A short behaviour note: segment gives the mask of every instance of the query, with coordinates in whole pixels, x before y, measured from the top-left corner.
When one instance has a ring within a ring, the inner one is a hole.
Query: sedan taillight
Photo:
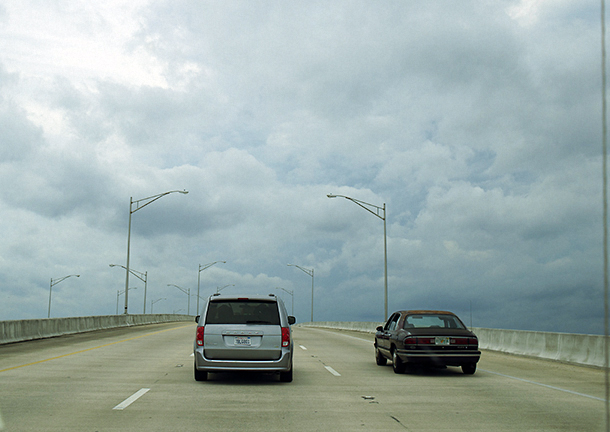
[[[404,345],[410,347],[414,347],[424,345],[428,346],[431,345],[435,345],[439,342],[436,341],[441,337],[423,337],[409,336],[404,339]],[[475,337],[450,337],[448,344],[452,345],[467,346],[471,349],[474,345],[475,350],[478,346],[478,339]],[[445,345],[445,343],[439,343],[439,345]],[[446,340],[448,338],[442,338]]]
[[[404,344],[407,345],[416,345],[417,343],[417,338],[413,336],[409,336],[404,339]]]
[[[196,342],[197,346],[203,346],[204,327],[202,326],[196,328]]]
[[[421,337],[409,336],[404,340],[404,344],[412,346],[417,345],[433,345],[435,342],[435,338],[431,337]]]
[[[284,327],[281,329],[282,337],[282,347],[286,347],[290,346],[290,328],[286,327]]]
[[[478,347],[478,339],[475,337],[464,337],[462,338],[452,338],[451,340],[451,344],[454,345],[465,345]]]

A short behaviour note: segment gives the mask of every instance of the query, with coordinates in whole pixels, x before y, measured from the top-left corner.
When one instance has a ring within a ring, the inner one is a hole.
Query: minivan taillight
[[[290,328],[286,327],[284,327],[281,329],[282,337],[282,347],[286,347],[290,346]]]
[[[197,346],[203,346],[204,327],[203,326],[199,326],[196,330],[196,342]]]

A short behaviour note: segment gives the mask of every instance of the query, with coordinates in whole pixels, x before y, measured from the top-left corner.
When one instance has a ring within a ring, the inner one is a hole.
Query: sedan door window
[[[393,331],[396,329],[397,325],[400,315],[398,314],[394,314],[390,321],[388,323],[386,330],[389,331]]]

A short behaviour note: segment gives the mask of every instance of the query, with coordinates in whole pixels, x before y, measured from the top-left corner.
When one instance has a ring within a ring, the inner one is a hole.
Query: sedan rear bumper
[[[439,352],[429,351],[397,350],[397,355],[403,363],[420,364],[430,364],[439,365],[458,366],[475,363],[479,361],[481,355],[480,351],[468,351],[470,352],[460,351]]]
[[[292,351],[284,348],[280,357],[278,360],[218,360],[206,358],[203,351],[203,347],[199,347],[194,351],[195,361],[195,367],[198,371],[213,372],[246,371],[279,372],[289,372],[292,368]]]

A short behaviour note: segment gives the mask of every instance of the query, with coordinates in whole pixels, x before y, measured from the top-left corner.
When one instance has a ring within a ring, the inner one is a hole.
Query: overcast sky
[[[198,272],[202,298],[229,284],[223,293],[279,293],[291,309],[292,296],[276,287],[294,292],[294,314],[299,322],[310,321],[312,277],[288,263],[314,270],[314,320],[383,321],[384,221],[344,198],[328,199],[327,193],[340,194],[387,209],[389,309],[449,309],[475,327],[590,333],[603,333],[601,86],[600,2],[570,0],[476,1],[146,1],[75,1],[1,0],[0,11],[0,320],[47,318],[50,280],[80,273],[53,286],[51,317],[116,314],[117,292],[125,289],[125,270],[109,264],[126,265],[129,201],[177,189],[190,193],[168,195],[132,214],[131,269],[149,274],[146,312],[173,313],[187,313],[188,296],[169,283],[191,291],[190,314],[195,314]],[[129,313],[144,312],[144,283],[130,277]],[[225,260],[199,273],[200,266]]]

